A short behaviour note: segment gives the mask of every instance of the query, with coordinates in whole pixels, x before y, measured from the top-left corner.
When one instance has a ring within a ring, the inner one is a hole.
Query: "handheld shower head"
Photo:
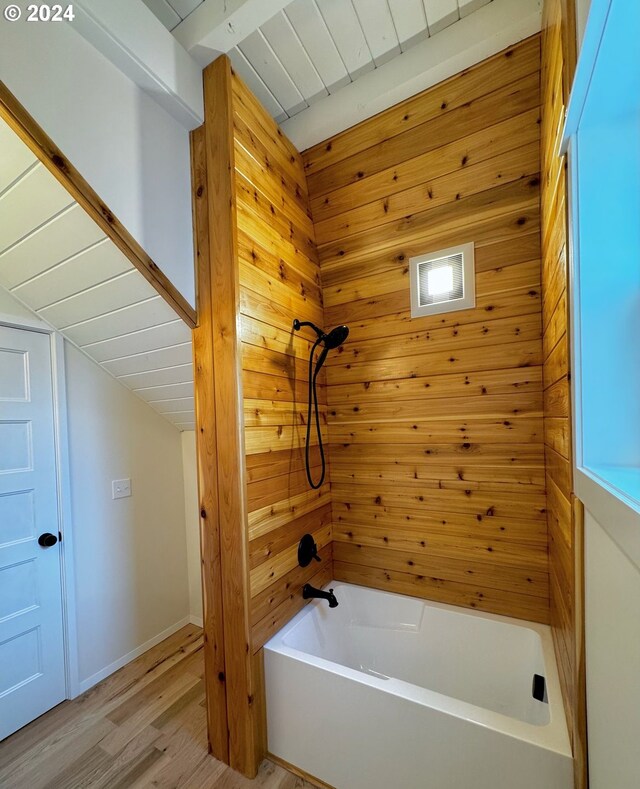
[[[330,350],[332,350],[343,344],[349,333],[349,328],[345,325],[336,327],[328,333],[325,333],[320,337],[319,342],[323,347],[315,365],[314,381],[324,363]]]
[[[328,334],[324,334],[321,340],[327,350],[331,350],[336,348],[343,344],[349,335],[349,328],[345,325],[340,325],[331,330]]]
[[[326,333],[310,321],[301,321],[297,318],[293,322],[293,330],[298,331],[305,326],[309,326],[316,334],[318,338],[318,344],[322,344],[326,350],[331,350],[337,348],[346,340],[349,334],[349,330],[348,326],[344,325],[337,326],[328,333]]]
[[[310,485],[313,489],[317,489],[323,484],[326,467],[320,424],[316,383],[317,378],[330,350],[337,348],[344,343],[349,334],[349,328],[345,325],[338,326],[326,333],[310,322],[296,319],[293,322],[293,328],[296,332],[304,326],[308,326],[316,333],[317,337],[311,349],[309,360],[309,396],[305,456],[307,477]],[[312,418],[312,406],[315,402],[315,421],[322,467],[321,475],[318,481],[314,481],[311,474],[309,458],[310,434]],[[321,351],[314,365],[315,350],[322,345]]]

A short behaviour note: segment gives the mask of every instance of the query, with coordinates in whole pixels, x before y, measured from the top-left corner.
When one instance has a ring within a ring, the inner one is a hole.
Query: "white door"
[[[0,326],[0,740],[65,699],[65,676],[58,508],[50,338],[44,334]]]

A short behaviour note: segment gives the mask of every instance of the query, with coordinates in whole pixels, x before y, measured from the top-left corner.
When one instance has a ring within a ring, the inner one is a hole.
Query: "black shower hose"
[[[316,489],[320,488],[324,481],[326,470],[326,464],[323,446],[318,405],[317,387],[316,382],[321,366],[316,364],[315,371],[313,364],[315,351],[321,342],[320,337],[314,344],[311,350],[309,360],[309,386],[308,409],[306,437],[305,458],[307,479],[312,489]],[[315,407],[315,422],[317,434],[322,468],[320,477],[318,481],[314,482],[311,474],[310,459],[310,442],[312,415],[312,408]]]

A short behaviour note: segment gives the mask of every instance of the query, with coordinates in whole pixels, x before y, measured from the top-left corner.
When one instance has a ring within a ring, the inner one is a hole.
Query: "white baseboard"
[[[202,628],[203,626],[203,618],[192,614],[192,615],[189,616],[189,623],[199,627]]]
[[[192,617],[188,616],[175,623],[133,650],[118,659],[86,679],[80,681],[77,686],[77,692],[71,697],[73,698],[83,693],[110,675],[147,651],[176,632],[183,627],[191,623],[198,624],[192,621]]]

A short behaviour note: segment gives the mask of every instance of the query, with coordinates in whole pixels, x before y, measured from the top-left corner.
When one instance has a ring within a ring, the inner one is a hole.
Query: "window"
[[[594,494],[601,495],[592,483],[640,514],[640,271],[640,52],[636,41],[640,15],[640,3],[593,2],[570,103],[565,137],[570,138],[572,247],[574,271],[572,311],[573,321],[576,464],[576,493],[595,512]]]

